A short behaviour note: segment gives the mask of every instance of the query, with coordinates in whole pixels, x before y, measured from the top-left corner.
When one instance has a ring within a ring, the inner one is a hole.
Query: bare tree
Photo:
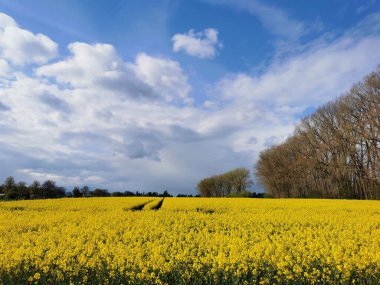
[[[319,108],[311,115],[303,119],[291,137],[284,143],[267,149],[260,154],[256,167],[256,175],[268,193],[276,197],[316,197],[339,198],[371,199],[380,198],[380,67],[377,72],[373,72],[362,81],[354,85],[348,93]]]
[[[233,192],[238,194],[247,190],[250,185],[252,185],[252,181],[250,179],[249,170],[245,168],[238,168],[233,170],[219,175],[215,175],[201,180],[198,184],[197,188],[198,192],[201,196],[208,197],[225,197],[231,195]]]

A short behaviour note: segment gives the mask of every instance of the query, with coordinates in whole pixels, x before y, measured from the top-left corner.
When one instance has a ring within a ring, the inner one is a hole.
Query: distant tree
[[[252,192],[252,197],[255,198],[264,198],[265,197],[265,193],[260,193]]]
[[[139,193],[137,192],[135,193],[130,191],[125,191],[124,194],[124,196],[136,196],[136,193]]]
[[[62,198],[66,196],[66,190],[65,188],[60,186],[61,187],[57,187],[56,189],[55,198]]]
[[[95,190],[90,192],[91,196],[96,197],[107,197],[111,196],[107,189],[100,189],[98,188],[96,189]]]
[[[225,197],[230,195],[234,195],[234,193],[246,192],[249,186],[253,184],[250,179],[249,170],[245,168],[238,168],[233,170],[219,175],[215,175],[201,180],[197,186],[198,193],[202,196],[207,197]]]
[[[17,191],[15,190],[8,192],[5,194],[5,198],[11,200],[19,199],[20,197]]]
[[[3,191],[7,199],[15,199],[19,198],[19,195],[15,180],[12,176],[8,176],[10,177],[7,177],[3,185]]]
[[[212,177],[203,179],[198,183],[197,188],[198,193],[202,196],[207,197],[211,197],[215,196],[216,192],[216,188],[214,185]]]
[[[72,191],[73,196],[74,198],[83,197],[83,193],[81,192],[79,187],[77,186],[75,186]]]
[[[175,197],[193,197],[193,195],[189,194],[190,195],[186,194],[179,194]]]
[[[53,198],[53,194],[56,188],[55,181],[49,180],[48,180],[44,182],[41,187],[41,193],[43,198]]]
[[[123,192],[117,191],[113,192],[111,194],[112,197],[121,197],[125,196]]]
[[[234,170],[229,172],[228,175],[229,178],[228,181],[232,187],[232,192],[236,192],[239,193],[243,191],[246,191],[248,187],[252,185],[253,183],[250,179],[250,177],[249,170],[245,168],[238,168]]]
[[[27,186],[26,182],[21,181],[17,183],[13,177],[8,177],[5,181],[1,188],[3,190],[6,199],[19,199],[42,198],[57,198],[64,197],[66,190],[62,187],[57,187],[54,181],[50,180],[45,181],[42,187],[37,180],[33,182],[30,186]]]
[[[10,177],[7,177],[3,185],[3,192],[6,194],[10,192],[15,192],[16,190],[16,185],[15,180],[12,176],[8,176]]]
[[[171,193],[170,195],[169,193],[166,189],[160,196],[163,197],[172,197]]]
[[[81,188],[81,192],[83,197],[87,197],[90,196],[90,188],[88,186],[84,186]]]
[[[39,181],[35,180],[29,187],[29,193],[31,198],[40,198],[42,196],[41,189],[41,185]]]
[[[30,193],[28,188],[25,182],[21,181],[18,183],[17,183],[16,187],[18,194],[18,196],[22,199],[30,199]]]

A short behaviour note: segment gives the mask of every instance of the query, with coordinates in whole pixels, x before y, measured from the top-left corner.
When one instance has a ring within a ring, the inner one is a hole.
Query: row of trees
[[[221,197],[236,196],[243,195],[248,192],[247,190],[252,183],[250,179],[249,170],[245,168],[238,168],[233,170],[219,175],[215,175],[201,180],[197,186],[197,190],[200,195],[206,197]]]
[[[21,181],[17,183],[11,175],[10,177],[6,178],[5,182],[0,187],[0,193],[7,199],[19,199],[42,198],[60,198],[66,196],[66,189],[62,187],[57,186],[55,182],[51,180],[48,180],[41,184],[40,182],[34,181],[29,187],[25,182]]]
[[[133,192],[129,191],[121,192],[113,192],[112,195],[114,197],[128,197],[135,196],[154,197],[174,197],[166,190],[162,192],[164,193],[159,194],[158,192],[150,192],[152,191],[146,192],[138,192],[140,191]],[[181,195],[180,193],[179,195]]]
[[[48,180],[41,184],[38,180],[29,185],[22,181],[16,182],[14,178],[10,175],[0,187],[0,195],[6,199],[10,200],[19,199],[40,199],[55,198],[72,197],[76,198],[81,197],[123,197],[138,196],[161,197],[173,197],[165,190],[161,195],[157,192],[133,192],[129,191],[121,192],[113,192],[111,193],[106,189],[97,188],[92,190],[87,186],[79,187],[75,186],[72,191],[68,191],[63,187],[57,186],[55,181]],[[188,195],[182,195],[183,197]]]
[[[269,148],[261,153],[256,166],[256,176],[268,193],[275,197],[314,197],[364,199],[380,199],[380,66],[377,71],[370,74],[360,82],[354,85],[348,93],[316,110],[313,114],[303,119],[293,135],[282,144]]]

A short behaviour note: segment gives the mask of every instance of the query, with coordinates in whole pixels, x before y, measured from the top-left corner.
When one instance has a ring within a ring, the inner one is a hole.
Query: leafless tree
[[[269,194],[275,197],[316,197],[337,198],[380,199],[380,66],[377,71],[372,73],[353,86],[349,92],[335,100],[319,108],[311,115],[303,119],[291,137],[282,144],[269,148],[260,154],[256,167],[256,176]]]
[[[245,168],[238,168],[233,170],[219,175],[215,175],[201,180],[198,184],[197,188],[198,192],[201,196],[208,197],[225,197],[236,193],[238,194],[247,191],[248,187],[252,184],[250,177],[249,170]]]

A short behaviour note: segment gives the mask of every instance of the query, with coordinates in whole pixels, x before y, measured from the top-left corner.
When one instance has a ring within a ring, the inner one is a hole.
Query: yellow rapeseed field
[[[161,208],[157,210],[161,198],[73,198],[69,199],[0,202],[0,284],[7,284],[380,284],[380,201],[366,201],[286,199],[190,198],[165,198]]]

